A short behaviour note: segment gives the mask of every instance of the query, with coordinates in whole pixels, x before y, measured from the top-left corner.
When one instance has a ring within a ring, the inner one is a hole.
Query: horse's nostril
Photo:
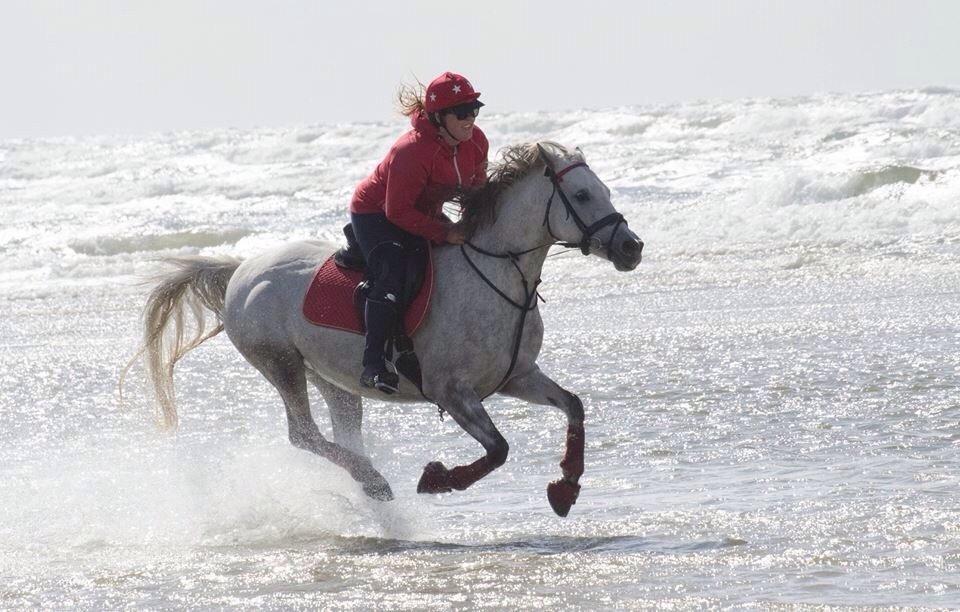
[[[630,239],[623,242],[620,249],[623,254],[632,257],[638,255],[642,251],[643,243],[634,239]]]

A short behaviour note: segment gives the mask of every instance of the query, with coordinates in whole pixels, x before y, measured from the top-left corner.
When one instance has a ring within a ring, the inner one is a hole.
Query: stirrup
[[[360,384],[365,387],[370,388],[374,388],[388,395],[395,393],[399,390],[399,377],[396,373],[389,370],[384,366],[376,365],[368,365],[364,369],[360,377]]]

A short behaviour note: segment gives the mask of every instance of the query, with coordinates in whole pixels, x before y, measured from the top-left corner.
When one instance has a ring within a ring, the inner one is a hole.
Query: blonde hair
[[[411,85],[403,82],[398,89],[397,94],[397,99],[400,113],[409,117],[419,114],[425,111],[424,101],[426,86],[416,78],[416,85]]]

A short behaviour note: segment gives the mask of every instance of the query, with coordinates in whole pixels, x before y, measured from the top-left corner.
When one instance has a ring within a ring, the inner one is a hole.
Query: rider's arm
[[[435,242],[444,242],[449,229],[449,224],[420,211],[414,205],[428,184],[429,171],[422,161],[418,159],[413,150],[403,148],[397,150],[389,166],[386,186],[385,211],[386,217],[397,226],[413,234],[421,236]]]

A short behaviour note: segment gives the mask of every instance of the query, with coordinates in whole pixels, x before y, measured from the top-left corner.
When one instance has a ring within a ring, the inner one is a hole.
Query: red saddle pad
[[[364,335],[362,321],[354,303],[354,292],[356,287],[363,279],[363,273],[338,267],[331,256],[320,266],[307,289],[302,310],[306,319],[313,324],[342,330]],[[408,336],[412,336],[424,319],[429,305],[433,287],[433,275],[432,256],[428,256],[423,282],[417,295],[408,308],[404,318],[404,327]]]

